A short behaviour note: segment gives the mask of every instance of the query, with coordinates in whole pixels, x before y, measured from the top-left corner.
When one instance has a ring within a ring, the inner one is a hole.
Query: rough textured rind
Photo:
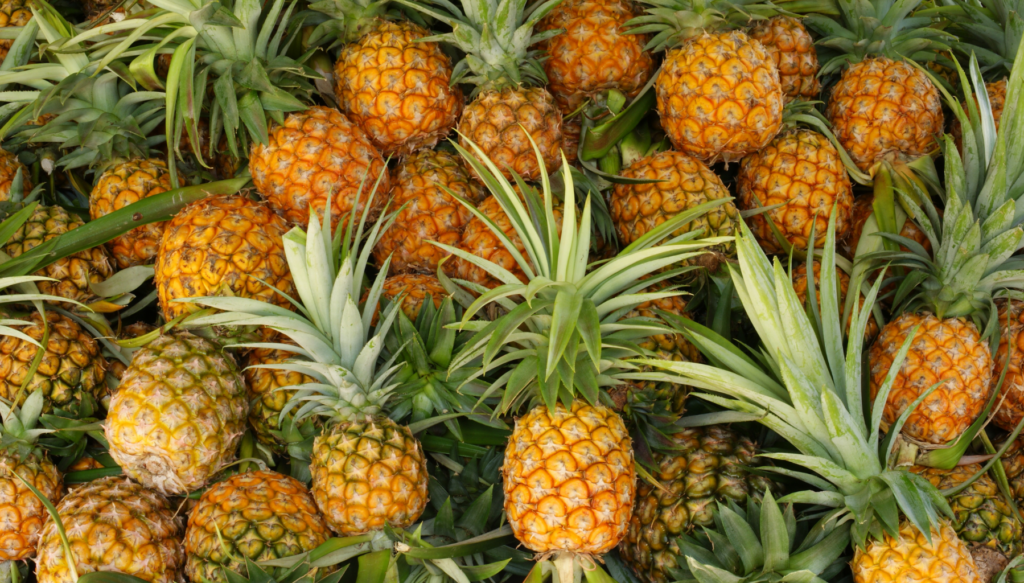
[[[0,148],[0,200],[5,202],[11,200],[11,195],[10,191],[13,181],[16,176],[18,170],[22,169],[23,190],[23,194],[27,195],[32,189],[31,174],[28,170],[19,160],[16,155]],[[7,49],[3,48],[5,43],[10,43],[14,41],[8,41],[0,40],[0,52],[5,54]],[[3,15],[2,8],[2,4],[0,4],[0,20]],[[31,18],[31,12],[28,12],[28,17]],[[0,55],[0,63],[4,57]]]
[[[49,515],[44,505],[22,480],[27,481],[52,503],[58,502],[62,494],[62,477],[56,466],[47,456],[30,453],[23,456],[12,452],[1,452],[0,457],[0,560],[23,560],[35,556],[41,530]]]
[[[517,540],[534,552],[566,551],[599,555],[611,550],[625,535],[636,492],[636,477],[631,440],[621,418],[612,410],[601,405],[593,406],[577,399],[568,411],[559,402],[553,411],[540,404],[518,420],[506,448],[503,468],[506,516]]]
[[[851,564],[855,583],[886,583],[898,581],[915,581],[939,583],[984,583],[978,575],[975,564],[966,545],[960,541],[950,524],[945,521],[937,532],[933,530],[930,544],[923,534],[908,522],[900,524],[898,539],[886,535],[883,541],[869,539],[866,549],[856,549],[854,558]]]
[[[257,366],[280,364],[300,356],[295,353],[277,349],[257,348],[249,352],[245,357],[243,375],[249,391],[250,409],[248,417],[258,440],[262,443],[283,454],[287,444],[271,432],[281,430],[280,413],[296,391],[285,388],[302,384],[318,382],[314,379],[298,372],[275,368],[252,368]],[[296,409],[292,408],[285,416],[290,419],[294,418]]]
[[[1007,370],[1000,395],[992,412],[992,422],[1008,431],[1013,431],[1024,415],[1024,371],[1021,366],[1024,362],[1024,300],[997,300],[1000,331],[1000,341],[994,358],[991,381],[993,391],[997,387],[1004,368]]]
[[[166,162],[160,159],[123,161],[102,174],[90,194],[90,216],[94,220],[148,197],[171,190],[171,177]],[[132,266],[149,264],[157,255],[166,222],[158,222],[140,226],[105,243],[121,270]]]
[[[233,360],[205,339],[185,334],[175,336],[161,336],[135,353],[117,392],[113,394],[105,426],[105,435],[110,445],[110,454],[128,476],[164,494],[185,494],[204,486],[215,473],[233,460],[244,430],[249,407],[245,384]]]
[[[796,99],[817,99],[820,92],[820,82],[817,76],[819,65],[813,39],[799,19],[784,15],[779,15],[768,19],[758,21],[748,33],[751,38],[760,42],[769,53],[779,70],[781,86],[787,102]]]

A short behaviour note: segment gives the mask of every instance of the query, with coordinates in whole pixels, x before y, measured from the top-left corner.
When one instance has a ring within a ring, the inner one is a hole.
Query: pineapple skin
[[[560,166],[563,142],[562,129],[562,114],[550,92],[543,88],[507,88],[500,90],[484,90],[467,105],[458,124],[459,142],[461,146],[473,151],[468,141],[474,142],[494,163],[499,170],[507,179],[512,180],[512,169],[527,181],[540,180],[542,171],[550,173]],[[530,142],[531,137],[536,143],[544,163],[544,169],[539,167],[536,155]]]
[[[814,45],[814,40],[799,19],[784,15],[779,15],[768,19],[759,21],[747,32],[751,38],[760,42],[771,56],[779,71],[781,86],[787,102],[797,99],[816,99],[820,92],[820,82],[817,76],[819,63]]]
[[[247,573],[245,558],[255,562],[284,558],[312,550],[330,538],[330,532],[311,495],[304,485],[296,479],[271,471],[256,471],[236,475],[215,485],[205,492],[189,516],[184,543],[186,556],[185,573],[190,581],[209,581],[213,583],[226,583],[224,568],[242,575]]]
[[[87,394],[98,403],[106,389],[104,378],[108,363],[102,355],[99,343],[78,324],[69,318],[53,311],[46,311],[46,317],[50,334],[39,366],[18,400],[17,406],[22,405],[29,394],[36,391],[42,391],[44,396],[44,413],[51,413],[55,408],[75,412]],[[10,402],[16,398],[38,352],[39,347],[12,336],[2,336],[0,340],[0,396]],[[26,319],[33,324],[18,329],[35,340],[41,342],[45,332],[42,319],[38,312],[34,312]]]
[[[23,560],[35,556],[41,530],[49,515],[44,505],[35,495],[15,474],[26,480],[53,504],[61,498],[63,487],[63,479],[55,464],[44,454],[30,453],[20,455],[11,449],[0,453],[0,516],[4,517],[0,525],[0,560]]]
[[[612,549],[625,535],[636,492],[636,477],[631,440],[620,415],[602,405],[593,406],[576,399],[569,411],[559,402],[552,413],[545,405],[538,405],[516,421],[515,428],[506,448],[503,467],[504,509],[514,535],[524,546],[535,552],[564,551],[579,553],[602,554]]]
[[[0,148],[0,202],[6,202],[11,200],[11,195],[10,191],[18,170],[22,169],[23,191],[27,195],[33,188],[30,171],[22,164],[16,155]],[[0,41],[0,47],[2,47],[4,42],[12,42],[10,41]],[[2,5],[0,5],[0,14],[2,14]],[[4,59],[0,56],[0,63]]]
[[[182,568],[186,560],[181,545],[182,524],[164,496],[120,476],[110,476],[93,481],[78,488],[63,498],[56,507],[66,531],[79,575],[99,571],[117,571],[138,577],[150,583],[175,583],[183,580]],[[70,583],[74,581],[58,535],[54,521],[49,519],[43,529],[39,545],[36,573],[38,583]]]
[[[380,21],[357,42],[345,46],[335,64],[336,94],[342,109],[353,121],[359,124],[383,155],[406,155],[421,149],[434,147],[438,140],[446,136],[457,121],[464,105],[464,98],[458,86],[451,86],[452,64],[437,42],[416,42],[428,36],[430,32],[413,23]]]
[[[33,15],[30,8],[30,0],[3,0],[0,4],[0,27],[18,27],[25,26],[32,19]],[[9,40],[0,40],[0,63],[4,60],[13,44],[13,39]]]
[[[446,192],[445,187],[474,205],[482,201],[485,195],[483,188],[468,173],[459,156],[444,151],[422,150],[403,159],[394,173],[394,186],[391,191],[391,208],[401,209],[392,226],[383,233],[374,250],[374,256],[379,266],[391,256],[390,274],[416,272],[433,273],[442,259],[450,254],[429,241],[433,241],[452,246],[457,245],[463,231],[474,215]]]
[[[655,68],[651,54],[643,48],[648,39],[646,35],[627,34],[626,22],[640,15],[630,0],[567,0],[557,6],[536,25],[535,33],[564,28],[565,32],[545,42],[548,58],[542,63],[549,82],[548,89],[554,96],[563,114],[569,114],[578,109],[588,99],[601,97],[605,92],[614,89],[633,99],[649,80]]]
[[[266,206],[239,195],[203,199],[183,209],[166,225],[157,258],[155,280],[162,312],[167,320],[202,309],[196,304],[172,301],[181,298],[208,296],[236,296],[256,299],[291,309],[290,303],[259,280],[269,283],[290,296],[295,297],[294,283],[287,265],[282,238],[289,228],[288,223]]]
[[[746,471],[745,466],[753,465],[757,450],[754,442],[725,426],[714,425],[687,429],[673,436],[679,449],[671,452],[655,452],[653,458],[657,468],[653,475],[665,489],[660,489],[643,480],[637,485],[637,503],[630,520],[627,533],[619,548],[620,555],[644,583],[666,583],[673,580],[670,570],[676,568],[681,558],[675,540],[681,534],[688,533],[698,526],[714,527],[713,512],[717,501],[730,500],[744,506],[749,496],[760,497],[769,485],[767,480]]]
[[[883,160],[911,161],[939,147],[935,137],[943,131],[943,117],[941,100],[938,91],[927,75],[907,63],[883,57],[876,57],[852,64],[844,71],[832,91],[825,114],[833,126],[833,130],[840,143],[861,170],[868,171],[876,163]]]
[[[274,368],[250,368],[259,365],[275,365],[299,357],[294,353],[277,349],[257,348],[248,352],[245,357],[243,374],[249,393],[250,410],[248,418],[258,440],[282,455],[286,450],[287,443],[277,438],[272,432],[281,430],[280,415],[286,404],[295,395],[295,390],[290,390],[286,387],[318,382],[313,378],[297,372]],[[296,410],[292,409],[286,416],[293,420]]]
[[[792,274],[793,287],[801,306],[806,305],[808,289],[808,283],[806,263],[801,261],[794,266]],[[845,303],[850,283],[850,276],[840,268],[836,266],[836,278],[839,295],[838,299],[840,315],[845,308]],[[821,265],[819,261],[815,260],[812,266],[813,277],[817,304],[821,307],[821,289],[820,285]],[[872,317],[868,319],[864,334],[865,346],[878,335],[879,328],[876,320]],[[847,319],[844,333],[848,334],[853,322],[853,315],[852,310],[850,315]],[[858,301],[861,310],[863,310],[865,299],[862,294]]]
[[[385,524],[395,528],[409,528],[422,514],[427,504],[429,479],[423,448],[408,429],[383,416],[366,416],[361,419],[339,423],[314,439],[310,466],[313,496],[331,529],[344,536],[355,535],[384,528]]]
[[[902,344],[915,325],[920,325],[900,370],[895,379],[883,412],[883,423],[889,427],[916,398],[938,381],[945,379],[945,383],[929,395],[907,419],[901,433],[914,439],[934,444],[944,444],[959,437],[980,415],[992,390],[991,384],[993,361],[987,341],[983,341],[975,325],[966,319],[956,318],[940,319],[931,314],[904,313],[886,324],[869,350],[871,398],[876,396]]]
[[[332,226],[346,225],[352,210],[356,206],[356,221],[360,219],[368,200],[370,207],[367,225],[375,222],[385,203],[386,193],[390,191],[390,182],[384,158],[362,129],[338,110],[317,106],[298,113],[289,114],[282,125],[275,125],[270,129],[268,145],[254,144],[250,152],[249,167],[255,187],[272,207],[289,221],[305,227],[309,220],[311,206],[322,218],[329,197],[331,206]],[[370,196],[379,177],[380,185],[372,200]]]
[[[165,160],[153,158],[125,161],[103,172],[90,194],[90,217],[95,220],[148,197],[171,190],[171,177]],[[150,263],[157,255],[166,222],[142,225],[106,243],[107,248],[121,269]]]
[[[1003,369],[1008,366],[1001,393],[996,402],[996,408],[992,413],[992,422],[999,427],[1012,432],[1024,415],[1024,372],[1021,367],[1024,362],[1024,302],[1014,299],[1001,299],[996,301],[1000,331],[1000,341],[994,358],[991,381],[993,391],[997,388]]]
[[[105,426],[105,435],[110,445],[110,454],[128,476],[164,494],[182,495],[202,487],[225,465],[232,461],[245,428],[249,404],[244,382],[233,360],[207,340],[187,334],[161,336],[134,354],[132,361],[112,398]]]
[[[688,40],[683,45],[668,52],[655,84],[658,111],[663,128],[676,149],[709,164],[736,161],[768,144],[781,129],[784,98],[778,70],[772,57],[759,41],[750,39],[744,32],[732,31],[713,34],[706,33]]]
[[[35,273],[35,275],[53,278],[58,281],[43,281],[35,282],[40,292],[86,303],[93,301],[95,297],[89,288],[90,284],[101,282],[114,274],[113,261],[105,247],[97,246],[60,259]],[[58,206],[38,206],[28,220],[13,236],[3,249],[6,253],[14,258],[52,239],[84,225],[82,220]]]
[[[907,521],[900,525],[898,539],[886,535],[883,541],[870,539],[865,549],[857,548],[851,565],[855,583],[887,583],[893,581],[927,581],[933,583],[983,583],[979,576],[973,559],[967,547],[958,537],[950,524],[945,521],[938,530],[931,533],[932,543],[928,542],[924,535]]]
[[[397,300],[401,294],[405,294],[402,298],[400,308],[411,321],[415,322],[424,303],[429,295],[436,310],[440,308],[443,300],[449,294],[435,276],[423,274],[400,274],[386,278],[382,287],[382,297],[393,302]]]
[[[776,254],[784,252],[771,229],[771,220],[789,243],[800,250],[806,250],[813,228],[816,248],[823,247],[831,213],[835,209],[837,238],[842,240],[849,231],[853,201],[853,187],[838,152],[829,140],[820,134],[806,129],[800,129],[781,134],[772,140],[764,149],[746,156],[742,161],[737,179],[740,207],[746,210],[785,204],[781,207],[748,217],[747,222],[758,241],[767,254]]]

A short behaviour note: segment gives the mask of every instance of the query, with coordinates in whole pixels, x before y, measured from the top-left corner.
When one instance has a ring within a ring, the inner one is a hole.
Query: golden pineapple
[[[258,440],[278,452],[283,453],[288,443],[272,433],[282,429],[280,415],[286,404],[296,392],[287,388],[302,384],[317,382],[313,378],[294,371],[276,368],[251,368],[260,365],[280,364],[296,357],[293,353],[282,350],[263,348],[258,348],[248,352],[245,357],[243,375],[249,392],[250,408],[248,418]],[[290,420],[294,419],[295,410],[291,409],[285,417]]]
[[[58,296],[86,303],[97,298],[90,288],[90,284],[104,281],[114,273],[112,257],[103,246],[97,246],[60,259],[38,271],[35,275],[52,278],[58,281],[40,281],[36,283],[41,293]],[[39,205],[28,220],[12,237],[4,247],[3,251],[14,258],[52,239],[84,225],[82,220],[58,206],[45,206]]]
[[[103,172],[90,194],[90,214],[93,221],[145,198],[171,190],[170,172],[164,159],[136,159],[120,163]],[[156,258],[166,222],[145,224],[113,239],[105,244],[120,268],[149,264]]]
[[[390,256],[390,274],[421,271],[435,274],[439,262],[449,253],[429,242],[433,241],[452,246],[457,245],[464,229],[473,216],[464,206],[448,194],[449,190],[473,204],[479,203],[484,197],[483,188],[469,175],[459,157],[445,151],[424,150],[403,158],[395,173],[394,186],[390,192],[392,209],[401,209],[392,226],[383,233],[373,253],[380,265]]]
[[[994,358],[991,378],[992,390],[995,390],[1004,369],[1006,373],[1000,395],[992,412],[992,423],[1011,432],[1024,416],[1024,373],[1021,366],[1024,361],[1024,301],[1013,299],[1002,299],[997,301],[1000,335],[1000,341]]]
[[[431,297],[435,308],[440,308],[443,299],[450,295],[435,276],[422,274],[398,274],[385,279],[382,289],[382,297],[394,302],[402,293],[401,309],[410,320],[415,322],[422,306],[428,295]]]
[[[819,65],[813,39],[799,19],[784,15],[780,15],[767,19],[758,21],[748,32],[751,39],[759,41],[772,57],[779,71],[782,88],[787,102],[796,99],[817,99],[820,92],[820,82],[817,76]]]
[[[808,249],[812,228],[816,234],[815,246],[819,248],[824,245],[824,234],[833,211],[835,212],[837,238],[844,238],[850,227],[853,199],[852,184],[836,149],[828,139],[814,131],[799,129],[779,134],[765,148],[743,158],[737,180],[740,206],[745,210],[784,205],[772,210],[749,217],[747,223],[767,253],[781,253],[785,250],[778,242],[769,222],[773,223],[788,243],[802,251]]]
[[[33,15],[30,8],[31,4],[31,0],[4,0],[0,5],[0,28],[15,27],[20,27],[24,26],[32,19]],[[13,44],[13,39],[7,40],[0,40],[0,62],[3,62]]]
[[[185,573],[191,581],[226,582],[225,569],[247,576],[246,559],[256,562],[284,558],[312,550],[328,539],[330,532],[306,487],[296,479],[276,472],[264,470],[239,474],[213,486],[205,492],[189,515],[184,544],[187,557]]]
[[[177,299],[207,296],[234,296],[263,299],[290,310],[291,304],[266,284],[294,298],[296,293],[284,252],[282,237],[288,230],[287,222],[263,204],[254,202],[242,195],[207,198],[184,208],[166,224],[155,267],[155,279],[161,309],[166,320],[201,309],[194,303],[173,301]]]
[[[738,31],[716,33],[704,33],[688,40],[679,47],[669,51],[656,82],[657,108],[663,128],[676,149],[709,164],[735,161],[766,146],[781,129],[784,96],[778,70],[771,54],[757,41]]]
[[[928,313],[904,313],[887,324],[869,350],[871,398],[876,395],[900,348],[914,326],[920,325],[888,397],[883,414],[883,422],[892,425],[916,398],[940,380],[945,381],[921,403],[908,417],[902,431],[908,437],[931,444],[944,444],[959,437],[980,415],[993,388],[991,383],[993,363],[988,343],[983,341],[977,327],[965,318],[940,318]]]
[[[506,516],[516,538],[534,552],[566,551],[599,555],[611,550],[625,535],[636,492],[636,477],[631,440],[622,419],[609,408],[576,400],[569,411],[559,402],[552,410],[541,404],[517,420],[507,446],[503,468]]]
[[[23,390],[29,370],[39,350],[37,346],[13,336],[0,336],[0,397],[20,406],[29,394],[38,391],[44,396],[44,412],[49,413],[56,409],[76,413],[84,398],[98,402],[105,391],[104,374],[108,365],[98,342],[76,322],[53,311],[46,311],[46,321],[49,335],[39,366]],[[31,324],[17,329],[40,343],[46,332],[39,312],[33,312],[27,319]]]
[[[346,224],[354,206],[358,208],[355,216],[360,216],[375,182],[380,178],[379,192],[386,193],[391,189],[385,160],[362,129],[337,110],[325,107],[312,107],[302,112],[289,114],[282,124],[271,127],[268,145],[254,144],[250,153],[249,168],[256,188],[272,207],[292,223],[307,225],[311,207],[322,216],[329,198],[333,224]],[[370,203],[371,212],[367,220],[372,225],[385,202],[384,196],[375,196]]]
[[[792,274],[793,286],[801,306],[806,306],[808,289],[807,267],[805,262],[799,261],[794,266]],[[850,283],[850,277],[843,269],[836,267],[837,287],[839,294],[838,302],[840,315],[844,311],[846,298]],[[820,278],[821,262],[814,260],[812,266],[817,306],[821,306],[821,295]],[[875,319],[871,316],[868,320],[864,336],[865,344],[874,339],[880,330]],[[853,324],[853,315],[852,310],[845,323],[844,334],[848,334],[849,329]],[[861,310],[863,310],[865,299],[862,294],[858,301]]]
[[[137,484],[122,476],[110,476],[93,481],[67,494],[56,507],[67,534],[78,575],[94,572],[120,572],[140,578],[150,583],[176,583],[182,581],[185,558],[181,545],[182,525],[164,496]],[[71,583],[75,581],[54,522],[51,518],[43,528],[39,545],[36,573],[38,583]]]
[[[28,170],[20,161],[16,155],[0,148],[0,202],[11,201],[11,194],[10,192],[13,181],[19,169],[22,171],[23,191],[27,195],[32,189],[31,176]],[[4,42],[9,43],[12,41],[4,41],[0,40],[0,51],[5,52],[7,49],[2,48]],[[0,3],[0,15],[3,15],[3,7]],[[2,62],[3,57],[0,57],[0,62]]]
[[[232,358],[207,340],[184,333],[177,336],[161,336],[136,352],[111,402],[105,425],[105,436],[110,446],[110,454],[128,476],[164,494],[186,494],[205,485],[211,477],[234,459],[236,449],[244,432],[249,405],[244,382]]]
[[[651,54],[643,48],[646,41],[645,35],[627,34],[626,23],[640,14],[630,0],[564,0],[540,21],[534,29],[539,32],[563,28],[565,32],[547,41],[544,46],[548,57],[543,64],[549,81],[548,88],[564,114],[572,113],[588,100],[601,99],[608,90],[616,90],[631,98],[637,95],[653,74],[655,68]]]
[[[900,524],[898,539],[884,534],[884,540],[870,540],[865,549],[857,548],[851,565],[855,583],[880,583],[884,581],[925,581],[937,583],[982,583],[967,545],[960,541],[949,522],[944,522],[938,530],[931,533],[931,542],[918,530],[907,521]]]
[[[336,94],[343,111],[362,128],[383,155],[406,155],[424,148],[430,148],[447,135],[458,119],[464,104],[464,98],[458,86],[451,84],[452,66],[448,57],[437,43],[419,41],[430,35],[429,31],[411,22],[395,22],[379,21],[360,39],[344,46],[335,67]]]

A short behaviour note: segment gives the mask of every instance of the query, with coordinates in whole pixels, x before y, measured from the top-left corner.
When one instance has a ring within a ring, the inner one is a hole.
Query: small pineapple
[[[819,63],[813,39],[799,19],[784,15],[778,15],[771,18],[758,21],[748,32],[751,39],[759,41],[772,57],[779,71],[782,88],[787,102],[796,99],[817,99],[820,92],[820,82],[817,76],[819,69]]]
[[[120,163],[103,172],[100,176],[90,195],[90,214],[93,221],[145,198],[171,190],[171,177],[165,161],[160,159],[135,159]],[[144,224],[106,243],[107,248],[121,269],[150,263],[156,258],[166,222]]]

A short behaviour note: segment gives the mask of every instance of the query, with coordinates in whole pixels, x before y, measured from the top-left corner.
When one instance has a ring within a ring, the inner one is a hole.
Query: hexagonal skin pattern
[[[797,298],[802,306],[806,306],[808,289],[807,267],[805,261],[797,261],[792,272],[792,282]],[[840,268],[836,267],[838,290],[838,307],[841,316],[845,308],[846,296],[848,292],[850,283],[850,276]],[[817,303],[820,309],[821,303],[821,265],[819,261],[815,260],[812,265],[813,276]],[[872,317],[867,320],[864,337],[864,345],[868,344],[877,336],[879,329],[877,321]],[[853,315],[852,310],[844,325],[844,336],[848,335],[849,329],[853,322]],[[862,294],[858,301],[861,310],[863,310],[865,298]]]
[[[435,308],[440,308],[443,299],[450,295],[435,276],[423,274],[402,274],[390,277],[384,281],[381,296],[390,301],[395,301],[401,294],[405,294],[402,298],[401,309],[410,320],[415,322],[424,303],[429,295]]]
[[[855,583],[884,583],[900,581],[926,581],[934,583],[982,583],[973,559],[968,548],[958,537],[948,522],[943,522],[938,531],[932,530],[932,543],[923,534],[907,521],[900,524],[898,539],[886,534],[882,541],[869,538],[866,548],[856,550],[851,566]]]
[[[980,415],[992,390],[992,358],[987,341],[983,341],[973,323],[961,318],[940,319],[930,314],[913,314],[905,313],[886,324],[869,351],[871,398],[875,397],[905,339],[915,325],[920,325],[900,370],[896,376],[883,413],[883,421],[888,427],[925,391],[940,380],[945,381],[910,414],[902,430],[903,434],[917,440],[933,444],[944,444],[958,438]]]
[[[474,152],[468,141],[474,142],[494,163],[506,178],[512,179],[511,169],[527,180],[540,180],[542,170],[550,174],[561,164],[562,132],[562,113],[555,103],[553,95],[543,88],[507,88],[499,91],[483,91],[467,105],[458,126],[460,146]],[[540,168],[529,137],[535,141],[544,163],[544,169]]]
[[[751,39],[743,32],[734,31],[712,34],[706,33],[688,40],[683,45],[668,52],[655,85],[658,111],[662,125],[675,148],[709,164],[721,161],[730,162],[763,148],[781,129],[784,98],[778,70],[772,57],[760,42]]]
[[[35,556],[41,530],[49,515],[42,502],[16,474],[27,481],[52,503],[56,503],[62,495],[62,477],[55,464],[44,454],[31,452],[20,456],[13,449],[0,453],[0,560],[22,560]]]
[[[312,493],[331,530],[346,536],[382,529],[386,524],[398,529],[410,526],[423,514],[428,498],[428,477],[425,455],[421,445],[408,429],[383,416],[367,416],[360,420],[340,423],[315,438],[311,457]]]
[[[834,207],[836,211],[836,236],[840,241],[848,234],[853,200],[852,184],[835,147],[822,135],[809,130],[801,129],[779,135],[760,151],[746,156],[742,161],[737,179],[740,205],[745,211],[780,204],[785,205],[750,217],[747,223],[766,253],[783,253],[768,222],[772,221],[788,242],[799,250],[806,250],[809,243],[812,227],[815,233],[815,245],[819,248],[824,246],[830,218]]]
[[[996,402],[996,409],[992,411],[992,423],[1011,432],[1024,416],[1024,351],[1024,301],[1003,299],[997,301],[1000,330],[1000,342],[994,358],[991,381],[994,391],[1004,368],[1007,370],[1000,396]]]
[[[335,65],[336,93],[342,108],[367,134],[374,144],[385,156],[394,154],[405,155],[423,148],[431,148],[452,129],[463,109],[464,99],[459,87],[450,85],[452,70],[451,62],[438,43],[416,41],[430,35],[428,31],[413,23],[380,21],[373,29],[356,42],[344,47]]]
[[[31,175],[27,168],[20,162],[16,155],[0,148],[0,201],[7,201],[11,200],[11,187],[18,170],[22,169],[23,189],[23,193],[28,194],[32,189]],[[4,41],[0,40],[0,47],[3,47],[3,43],[9,43],[14,41]],[[0,8],[0,15],[2,15],[2,8]],[[7,49],[0,49],[3,53]],[[29,18],[31,18],[31,12],[29,12]],[[1,63],[4,57],[0,57]]]
[[[943,116],[939,93],[926,74],[905,62],[878,56],[850,65],[833,88],[826,111],[826,116],[833,125],[833,130],[840,143],[861,170],[867,171],[877,162],[884,160],[911,161],[939,147],[936,138],[943,130]]]
[[[102,174],[90,194],[90,216],[94,220],[146,198],[171,189],[170,173],[164,160],[156,159],[143,160],[139,159],[119,163]],[[157,255],[166,222],[158,222],[140,226],[106,243],[107,248],[122,269],[133,266],[149,264]]]
[[[156,264],[155,280],[162,312],[167,320],[202,309],[198,304],[173,301],[177,299],[207,296],[236,296],[256,299],[290,309],[290,303],[261,281],[266,282],[294,298],[295,290],[284,250],[282,238],[289,228],[286,222],[267,206],[239,195],[204,199],[181,210],[166,226]]]
[[[648,39],[645,35],[627,34],[625,23],[640,14],[630,0],[573,0],[561,2],[535,26],[535,33],[556,29],[565,29],[564,33],[546,41],[545,47],[548,57],[543,63],[549,82],[548,89],[554,95],[564,115],[575,111],[588,99],[598,97],[609,90],[616,89],[631,98],[638,94],[655,70],[651,54],[643,49]]]
[[[779,70],[781,86],[787,102],[797,98],[810,99],[817,99],[820,92],[820,82],[817,76],[819,65],[813,39],[799,19],[783,15],[759,21],[748,31],[750,38],[759,41],[769,53]]]
[[[329,197],[331,202],[332,225],[346,225],[355,205],[357,221],[362,217],[365,207],[369,203],[368,223],[373,224],[384,205],[391,185],[384,159],[362,129],[339,111],[325,107],[313,107],[303,112],[288,114],[283,125],[276,125],[271,128],[268,145],[254,144],[251,151],[249,165],[254,185],[272,207],[293,223],[304,226],[309,222],[310,206],[322,217]],[[371,200],[378,178],[381,182]]]
[[[69,318],[52,311],[46,311],[49,334],[45,351],[33,376],[23,391],[21,389],[39,347],[14,336],[0,336],[0,396],[10,402],[20,395],[17,405],[23,404],[29,393],[42,390],[44,397],[44,413],[50,413],[56,408],[72,413],[77,411],[85,394],[98,402],[106,389],[104,377],[109,364],[102,355],[99,343],[78,324]],[[32,312],[27,318],[31,325],[16,328],[38,342],[42,342],[46,330],[39,312]]]
[[[544,405],[539,405],[517,420],[506,449],[503,469],[506,516],[516,538],[526,547],[536,552],[565,551],[580,553],[602,554],[612,549],[625,535],[636,492],[636,477],[631,439],[619,414],[602,405],[593,406],[576,399],[569,411],[559,402],[552,412]]]
[[[236,475],[215,485],[205,492],[189,516],[184,542],[187,559],[185,571],[190,581],[208,581],[212,583],[225,583],[224,568],[243,575],[247,573],[245,558],[256,562],[288,557],[314,549],[330,537],[330,532],[306,487],[294,478],[271,471],[256,471]]]
[[[289,400],[296,392],[285,387],[317,382],[314,378],[293,371],[276,368],[251,368],[260,365],[271,365],[280,364],[299,357],[296,353],[277,349],[257,348],[248,352],[245,357],[243,375],[249,391],[250,409],[248,418],[258,440],[280,453],[284,453],[287,444],[272,433],[281,429],[280,414]],[[290,419],[294,418],[296,409],[292,409],[285,416]]]
[[[390,274],[413,272],[434,273],[440,261],[450,254],[429,241],[456,246],[463,230],[473,216],[467,208],[448,194],[446,188],[465,200],[475,205],[483,200],[486,191],[469,174],[458,155],[443,151],[422,150],[403,159],[396,170],[390,208],[401,209],[392,226],[383,233],[374,250],[374,256],[379,266],[390,256]]]
[[[122,572],[152,583],[175,583],[183,580],[182,568],[186,560],[181,546],[182,524],[163,496],[121,476],[111,476],[95,480],[75,489],[59,502],[57,510],[67,534],[78,574],[97,572]],[[54,521],[46,521],[40,540],[36,574],[39,583],[70,583],[74,582]]]
[[[207,340],[187,334],[161,336],[135,353],[118,389],[113,395],[105,425],[105,435],[110,445],[110,454],[128,476],[165,494],[185,494],[204,486],[211,477],[233,459],[244,430],[249,407],[245,384],[233,360]]]
[[[673,151],[665,151],[638,160],[621,172],[622,177],[661,181],[641,184],[616,184],[610,199],[610,212],[621,246],[627,246],[658,226],[678,214],[708,201],[731,197],[730,193],[718,176],[702,162],[686,154]],[[703,228],[703,237],[730,236],[734,234],[741,219],[737,207],[730,201],[677,229],[673,235],[677,235]],[[719,251],[730,255],[735,249],[734,242],[720,246]]]

